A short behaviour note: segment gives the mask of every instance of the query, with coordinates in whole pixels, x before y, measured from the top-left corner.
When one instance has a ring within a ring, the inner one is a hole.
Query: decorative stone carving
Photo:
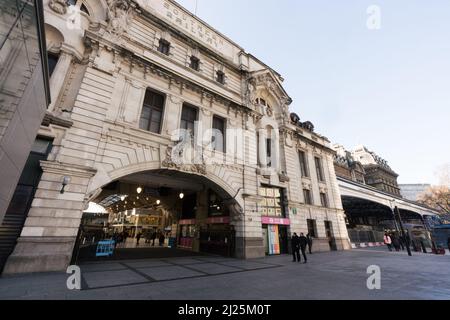
[[[54,11],[59,14],[63,15],[67,13],[67,5],[66,0],[50,0],[49,3],[49,7]]]
[[[198,174],[205,175],[207,174],[206,167],[202,158],[202,163],[185,164],[181,161],[174,161],[174,159],[178,159],[183,156],[179,153],[184,151],[179,148],[174,148],[170,145],[166,150],[165,158],[162,162],[162,168],[172,169],[180,171]]]
[[[107,0],[108,8],[107,10],[108,24],[107,30],[112,34],[119,36],[128,31],[128,28],[132,17],[131,13],[133,9],[129,2],[126,0]]]

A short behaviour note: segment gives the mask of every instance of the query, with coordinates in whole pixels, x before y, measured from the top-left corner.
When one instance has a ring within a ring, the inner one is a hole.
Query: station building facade
[[[310,233],[314,238],[314,251],[344,250],[350,247],[333,161],[335,153],[328,139],[315,132],[313,124],[288,111],[292,101],[284,89],[282,76],[210,26],[174,2],[167,0],[82,0],[72,1],[44,0],[47,46],[52,67],[50,85],[52,101],[38,135],[53,142],[47,157],[40,162],[41,177],[22,231],[4,269],[4,273],[33,272],[63,270],[71,263],[84,211],[90,202],[102,204],[112,216],[139,209],[149,216],[161,215],[161,227],[170,229],[179,246],[195,251],[227,254],[239,258],[251,258],[289,252],[288,238],[294,233]],[[222,252],[221,247],[232,242],[231,251]]]

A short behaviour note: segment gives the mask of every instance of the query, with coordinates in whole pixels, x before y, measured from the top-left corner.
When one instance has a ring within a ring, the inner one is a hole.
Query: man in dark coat
[[[293,256],[293,262],[297,262],[296,261],[300,262],[300,253],[299,238],[297,234],[295,233],[294,233],[291,239],[292,252]]]
[[[306,237],[305,237],[303,233],[301,233],[299,239],[300,249],[304,259],[304,263],[307,263],[307,259],[305,249],[306,251],[306,245],[307,247],[308,241]]]

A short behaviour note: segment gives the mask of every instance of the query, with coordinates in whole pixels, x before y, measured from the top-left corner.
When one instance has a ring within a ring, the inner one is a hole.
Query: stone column
[[[87,167],[73,165],[67,166],[57,162],[41,161],[43,173],[30,210],[20,237],[13,252],[8,260],[3,273],[7,274],[37,272],[64,271],[70,263],[85,204],[85,196],[90,178],[95,174],[95,170]],[[69,177],[69,183],[65,186],[64,193],[61,192],[63,177]]]
[[[61,50],[58,61],[53,72],[49,82],[50,82],[50,86],[51,102],[48,108],[50,112],[54,110],[55,104],[58,98],[65,81],[65,79],[70,67],[72,59],[72,55],[62,50]]]

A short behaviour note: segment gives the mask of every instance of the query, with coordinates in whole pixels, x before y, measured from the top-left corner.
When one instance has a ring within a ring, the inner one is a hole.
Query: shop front
[[[178,247],[183,249],[192,250],[194,249],[194,241],[196,237],[197,229],[196,220],[194,219],[184,219],[186,220],[181,220],[180,219],[179,224]]]
[[[267,255],[272,255],[287,254],[289,250],[288,245],[288,228],[290,225],[290,220],[285,218],[262,217],[263,238],[265,247],[265,251]]]
[[[285,190],[281,188],[268,186],[264,186],[259,189],[259,194],[262,198],[261,213],[262,217],[261,218],[263,237],[266,255],[272,255],[287,254],[289,250],[288,245],[288,228],[290,225],[290,220],[286,218],[286,204],[284,200]]]
[[[206,253],[214,254],[228,257],[232,257],[234,255],[235,241],[235,233],[233,228],[230,224],[230,219],[229,215],[224,217],[211,217],[206,220],[207,225],[205,229],[201,231],[200,236],[200,251]]]

